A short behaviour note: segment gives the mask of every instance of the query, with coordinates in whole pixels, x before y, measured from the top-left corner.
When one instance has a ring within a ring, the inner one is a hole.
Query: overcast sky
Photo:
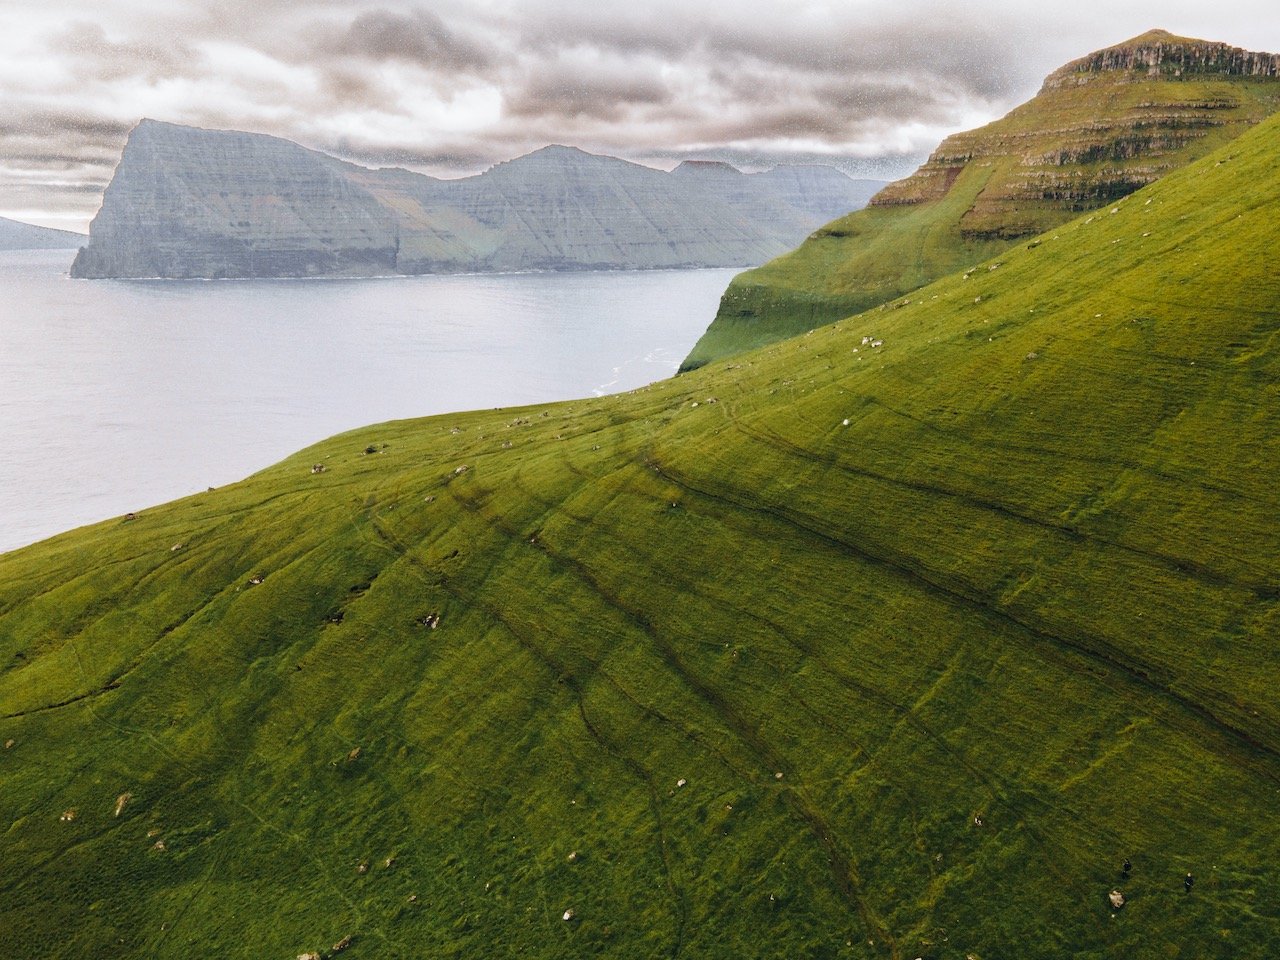
[[[1035,93],[1043,76],[1066,61],[1156,27],[1257,50],[1280,51],[1280,19],[1275,0],[1078,0],[1050,5],[1016,0],[864,0],[704,3],[688,0],[346,0],[4,0],[0,5],[0,215],[83,231],[96,209],[129,130],[141,117],[275,134],[369,165],[396,164],[446,177],[474,172],[554,141],[669,168],[684,157],[728,159],[752,170],[778,162],[824,160],[856,175],[890,178],[906,175],[944,135],[991,120]]]

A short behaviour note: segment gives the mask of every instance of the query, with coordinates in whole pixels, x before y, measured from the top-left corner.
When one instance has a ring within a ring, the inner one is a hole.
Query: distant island
[[[0,216],[0,250],[45,249],[73,249],[82,245],[87,238],[82,234],[34,225]]]
[[[669,172],[567,146],[549,146],[469,177],[445,181],[398,168],[368,169],[275,137],[142,120],[134,129],[71,273],[80,278],[133,277],[198,278],[340,276],[551,270],[637,269],[742,266],[763,262],[792,248],[823,222],[864,206],[883,183],[852,179],[830,166],[786,165],[750,175],[722,162],[686,162]]]

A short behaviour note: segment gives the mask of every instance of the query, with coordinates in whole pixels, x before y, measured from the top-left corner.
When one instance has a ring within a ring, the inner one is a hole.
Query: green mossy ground
[[[1084,83],[1042,90],[1038,96],[986,127],[950,138],[940,150],[970,157],[943,197],[909,205],[867,207],[821,228],[794,251],[735,277],[724,295],[716,318],[681,366],[686,370],[791,337],[890,301],[942,277],[966,269],[1115,197],[1106,194],[1093,200],[1041,198],[1028,184],[1049,176],[1067,191],[1092,182],[1105,193],[1130,176],[1142,181],[1154,172],[1176,169],[1208,155],[1280,108],[1280,82],[1273,79],[1134,80],[1125,74],[1102,73]],[[911,179],[886,190],[910,195]],[[1073,155],[1059,166],[1044,159],[1064,153]],[[1114,149],[1135,148],[1134,156],[1115,156]]]
[[[1280,644],[1280,269],[1280,124],[1270,120],[1220,153],[1124,201],[886,308],[625,396],[383,424],[336,437],[232,486],[64,535],[0,558],[0,941],[12,957],[291,957],[354,937],[346,957],[1094,957],[1240,958],[1280,953]],[[1130,899],[1118,912],[1106,900],[1116,886]]]

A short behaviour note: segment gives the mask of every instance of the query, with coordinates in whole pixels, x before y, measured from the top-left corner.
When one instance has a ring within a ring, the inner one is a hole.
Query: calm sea
[[[77,281],[65,277],[73,252],[0,252],[0,552],[68,529],[234,481],[328,435],[368,423],[452,411],[567,399],[630,389],[671,375],[707,325],[734,270],[489,275],[351,280],[153,281]]]

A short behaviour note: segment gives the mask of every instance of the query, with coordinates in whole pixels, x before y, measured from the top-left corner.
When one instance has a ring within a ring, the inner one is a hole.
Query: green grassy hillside
[[[0,921],[6,955],[21,957],[291,957],[349,942],[348,957],[1168,957],[1267,957],[1280,950],[1280,699],[1280,270],[1280,123],[1272,119],[1198,165],[896,305],[625,396],[384,424],[331,439],[238,484],[75,532],[0,558]]]
[[[1001,119],[979,129],[949,137],[913,176],[885,188],[868,207],[817,230],[799,249],[737,276],[724,294],[717,316],[682,365],[686,370],[795,335],[892,300],[941,277],[968,268],[1026,239],[1128,194],[1214,151],[1280,107],[1280,76],[1256,73],[1264,56],[1154,31],[1063,67],[1048,78],[1039,94]]]

